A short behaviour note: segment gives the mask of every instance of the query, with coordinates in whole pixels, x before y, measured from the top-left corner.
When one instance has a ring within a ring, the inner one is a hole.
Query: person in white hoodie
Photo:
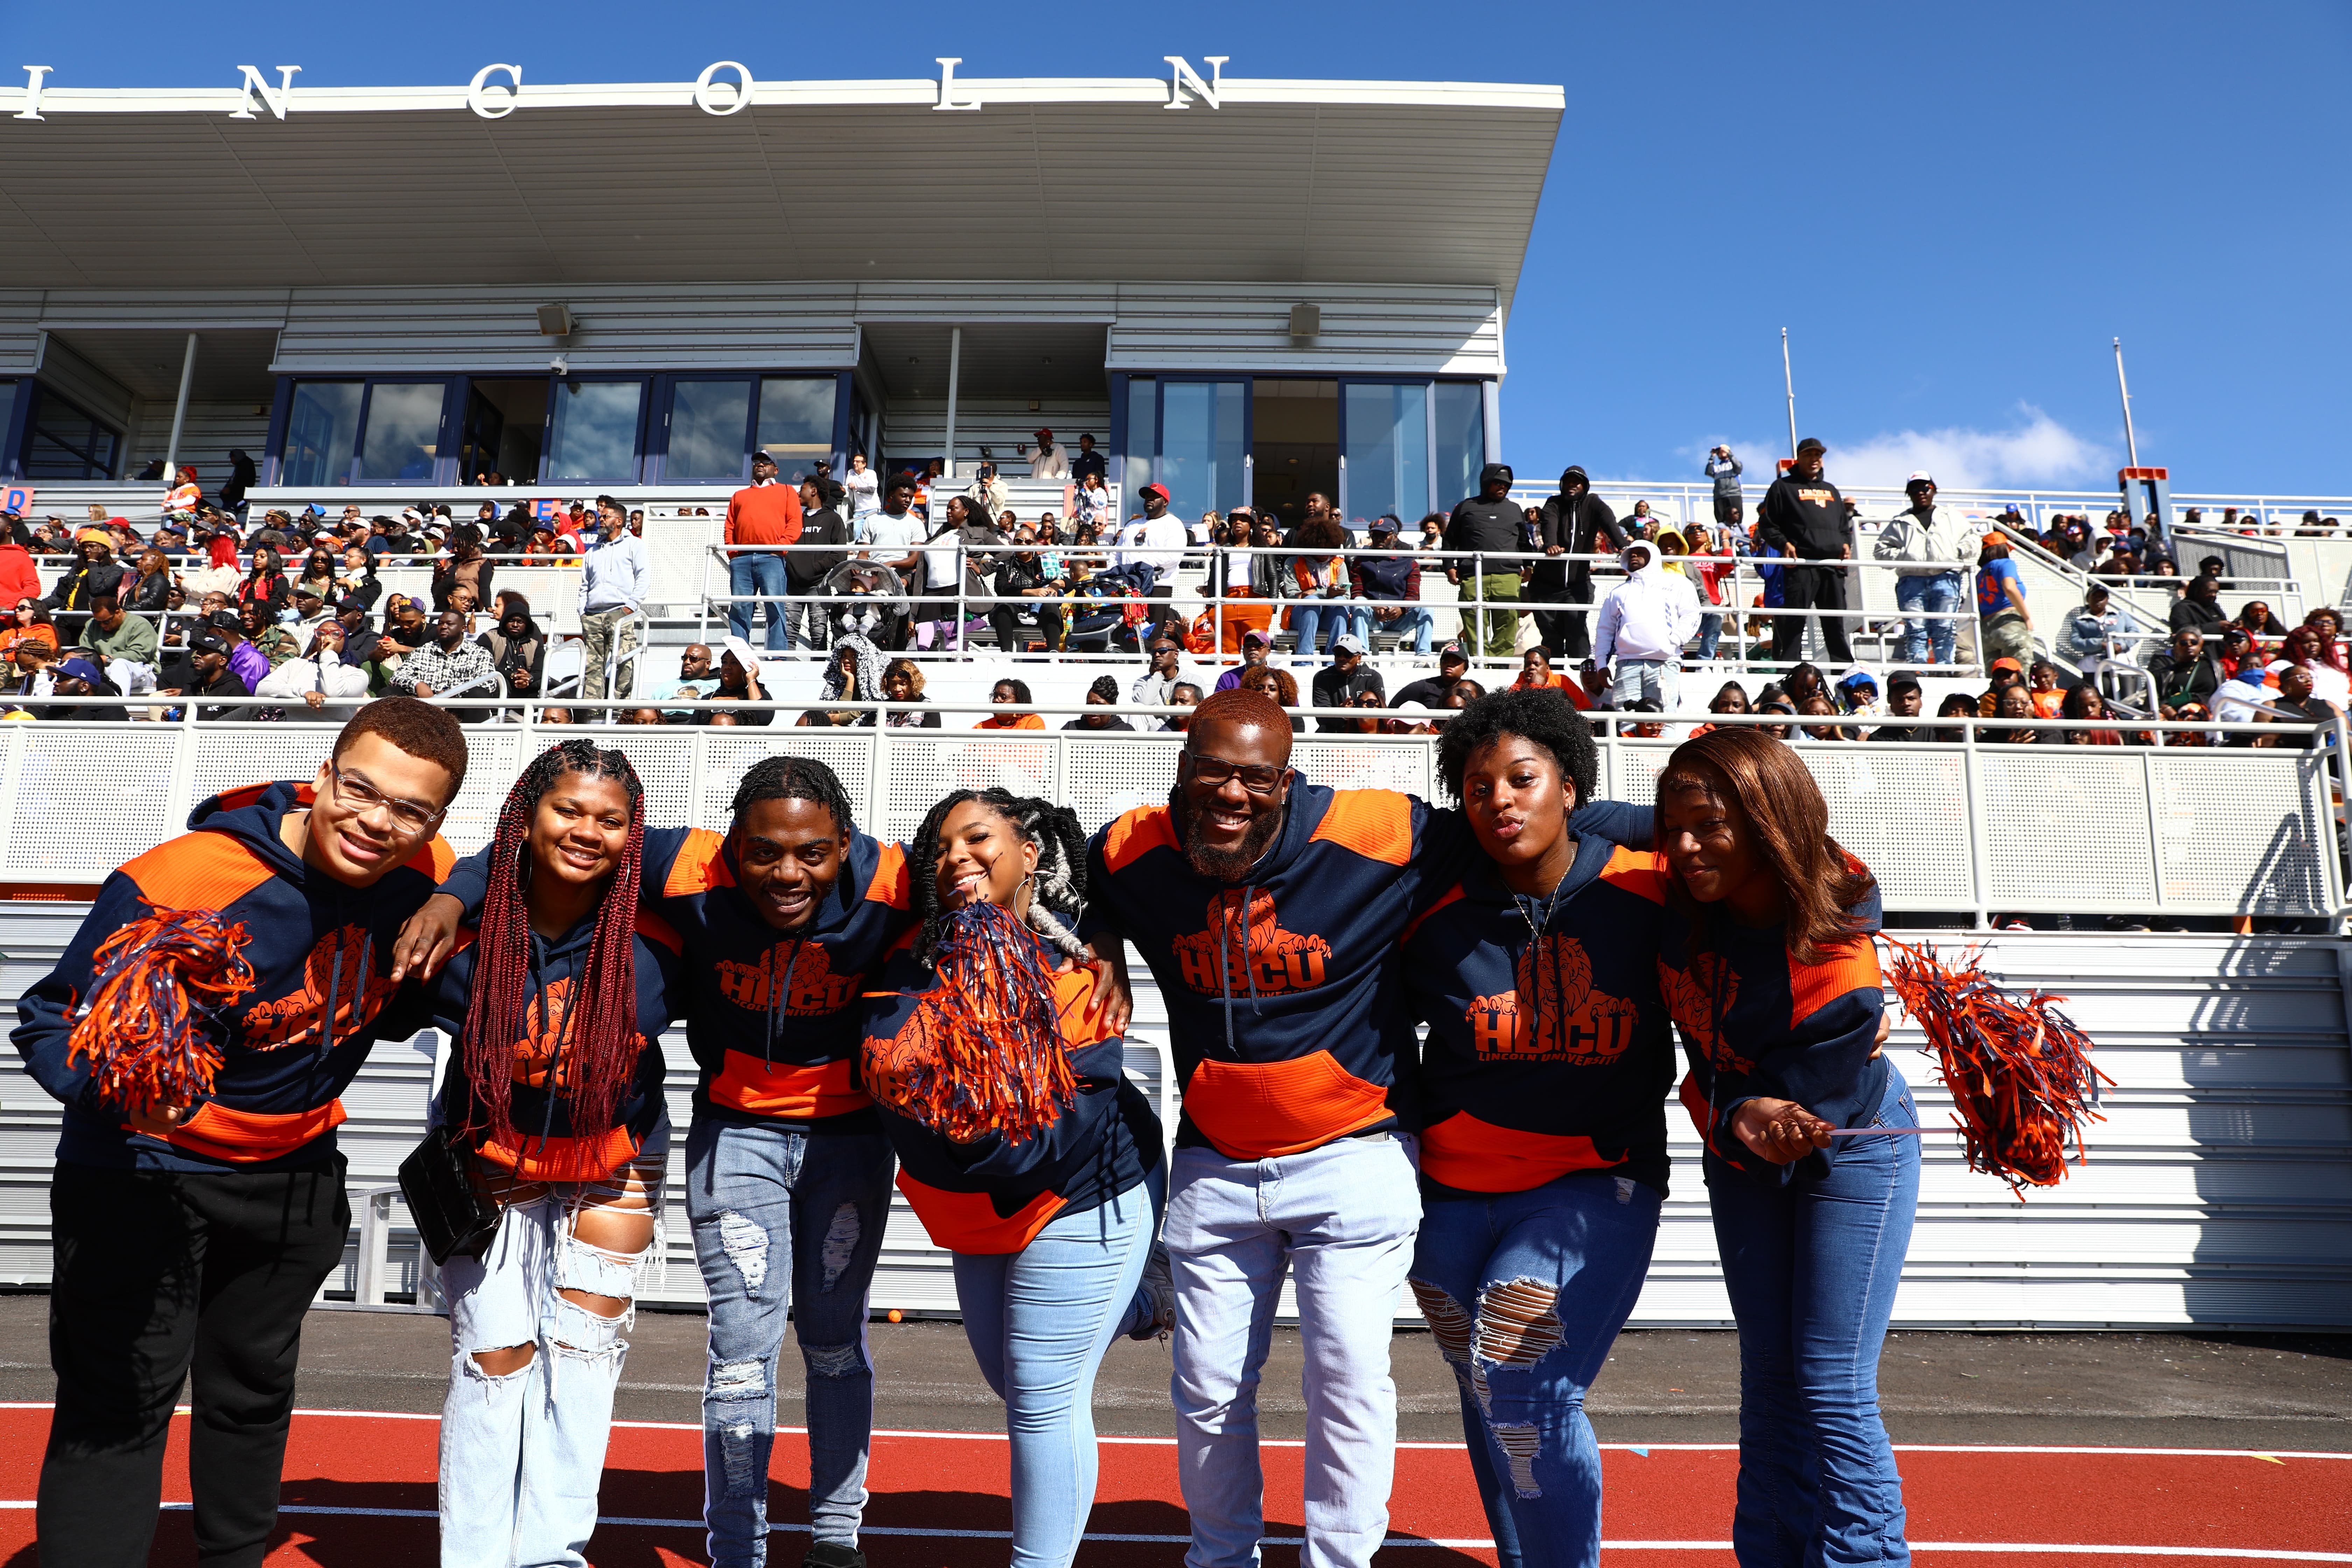
[[[1647,700],[1667,713],[1676,710],[1682,649],[1697,630],[1700,610],[1695,587],[1685,576],[1663,569],[1650,542],[1636,540],[1628,543],[1621,555],[1628,578],[1607,596],[1599,613],[1594,636],[1593,668],[1609,679],[1610,705],[1622,710]]]
[[[1919,612],[1951,614],[1963,608],[1966,567],[1976,544],[1968,521],[1953,510],[1936,505],[1936,482],[1926,472],[1914,472],[1905,486],[1911,504],[1881,527],[1873,552],[1878,561],[1897,563],[1895,586],[1897,607],[1906,613],[1903,659],[1909,663],[1953,664],[1958,620],[1949,618],[1926,619]]]

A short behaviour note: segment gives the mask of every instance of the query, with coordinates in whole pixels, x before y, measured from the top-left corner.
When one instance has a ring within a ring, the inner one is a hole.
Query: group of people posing
[[[772,755],[745,773],[725,832],[656,828],[628,759],[583,738],[551,747],[512,786],[489,847],[460,862],[436,835],[467,770],[464,733],[437,708],[395,697],[360,709],[311,782],[261,784],[206,802],[184,834],[119,869],[54,973],[24,998],[17,1047],[67,1111],[53,1188],[57,1407],[37,1504],[44,1558],[79,1566],[145,1560],[172,1407],[192,1367],[196,1544],[205,1563],[259,1563],[273,1523],[302,1312],[341,1254],[350,1215],[332,1130],[370,1044],[434,1025],[453,1040],[433,1115],[497,1215],[485,1241],[444,1264],[454,1344],[441,1436],[442,1561],[501,1565],[583,1563],[638,1275],[654,1251],[669,1141],[660,1037],[682,1018],[697,1066],[685,1196],[710,1308],[704,1430],[708,1545],[715,1563],[763,1563],[779,1358],[789,1309],[805,1371],[814,1568],[856,1568],[874,1401],[866,1308],[893,1180],[953,1268],[966,1337],[1008,1413],[1015,1565],[1068,1565],[1094,1500],[1092,1382],[1112,1339],[1171,1332],[1181,1482],[1199,1568],[1250,1568],[1265,1530],[1255,1400],[1283,1278],[1294,1279],[1306,1361],[1305,1555],[1313,1568],[1367,1563],[1385,1539],[1395,1436],[1391,1328],[1408,1291],[1458,1381],[1465,1438],[1500,1559],[1508,1566],[1598,1562],[1602,1473],[1582,1401],[1642,1289],[1669,1180],[1665,1103],[1675,1085],[1696,1126],[1744,1364],[1736,1542],[1742,1563],[1905,1562],[1903,1501],[1874,1381],[1918,1190],[1916,1140],[1846,1130],[1913,1125],[1907,1089],[1887,1060],[1870,873],[1830,839],[1822,795],[1789,749],[1751,731],[1717,730],[1681,746],[1642,805],[1593,801],[1597,756],[1588,723],[1556,690],[1506,690],[1468,702],[1444,731],[1438,760],[1454,807],[1301,778],[1287,715],[1259,692],[1232,689],[1195,709],[1167,804],[1129,811],[1087,837],[1068,809],[991,788],[950,793],[903,846],[870,837],[823,763]],[[240,931],[253,987],[194,1021],[218,1067],[189,1102],[111,1103],[81,1033],[121,927],[193,909]],[[1183,1110],[1172,1141],[1123,1070],[1131,943],[1165,999]]]

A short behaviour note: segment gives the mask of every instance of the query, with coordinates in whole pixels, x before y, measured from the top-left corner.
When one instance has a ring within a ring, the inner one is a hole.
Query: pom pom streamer
[[[1008,910],[981,902],[950,914],[932,964],[938,984],[922,997],[896,1039],[867,1041],[867,1090],[877,1099],[957,1142],[973,1142],[992,1131],[1017,1144],[1054,1123],[1064,1107],[1075,1101],[1077,1084],[1064,1047],[1051,976],[1041,961],[1042,945]]]
[[[2024,1185],[2053,1186],[2067,1174],[2067,1148],[2071,1140],[2077,1163],[2086,1156],[2083,1126],[2104,1118],[2095,1109],[2100,1083],[2114,1083],[2088,1060],[2093,1042],[2054,1005],[2065,998],[2037,991],[2016,995],[1991,983],[1974,952],[1951,967],[1938,961],[1933,947],[1886,940],[1897,956],[1888,976],[1906,1010],[1923,1027],[1944,1084],[1950,1089],[1970,1169],[1998,1175],[2022,1197]]]
[[[221,1058],[204,1025],[254,990],[256,975],[243,952],[250,939],[243,924],[225,921],[214,911],[161,910],[148,903],[149,913],[119,928],[98,947],[92,958],[98,973],[69,1036],[68,1064],[89,1058],[100,1093],[108,1101],[127,1109],[157,1103],[187,1104],[211,1092]]]

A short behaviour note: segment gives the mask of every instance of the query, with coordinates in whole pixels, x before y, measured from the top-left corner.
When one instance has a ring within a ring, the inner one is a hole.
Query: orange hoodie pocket
[[[840,1115],[864,1109],[873,1102],[864,1090],[855,1086],[851,1062],[846,1058],[816,1066],[772,1065],[731,1048],[726,1053],[724,1068],[709,1085],[709,1097],[713,1104],[755,1115],[798,1119],[807,1119]]]
[[[1388,1089],[1349,1073],[1327,1049],[1277,1062],[1244,1064],[1202,1060],[1183,1089],[1183,1109],[1193,1123],[1220,1152],[1235,1159],[1269,1158],[1305,1152],[1389,1118]]]
[[[1062,1194],[1042,1192],[1010,1216],[999,1215],[992,1198],[984,1193],[950,1191],[923,1184],[901,1169],[897,1177],[898,1186],[915,1211],[934,1246],[969,1255],[1001,1255],[1021,1252],[1066,1204]]]
[[[1601,1154],[1588,1137],[1529,1132],[1496,1126],[1463,1110],[1424,1130],[1421,1139],[1421,1170],[1447,1187],[1467,1192],[1508,1193],[1529,1191],[1573,1171],[1601,1168],[1623,1163],[1623,1156],[1612,1159]]]
[[[237,1110],[214,1101],[205,1103],[166,1136],[171,1144],[205,1156],[238,1163],[253,1163],[280,1158],[348,1121],[348,1114],[339,1099],[325,1106],[289,1114]]]

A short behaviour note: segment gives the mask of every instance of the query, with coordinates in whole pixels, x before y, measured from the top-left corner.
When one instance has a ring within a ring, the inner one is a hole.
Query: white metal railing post
[[[1980,931],[1990,930],[1989,845],[1988,837],[1990,827],[1986,804],[1989,796],[1981,773],[1982,757],[1977,746],[1976,720],[1972,717],[1964,723],[1961,737],[1964,788],[1966,792],[1966,818],[1969,826],[1970,870],[1976,929]]]

